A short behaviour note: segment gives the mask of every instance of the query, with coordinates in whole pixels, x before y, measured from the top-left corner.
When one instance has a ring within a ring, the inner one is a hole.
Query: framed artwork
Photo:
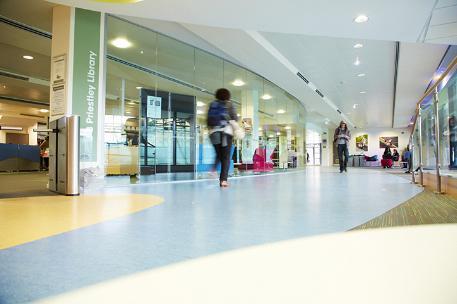
[[[367,151],[368,151],[368,134],[362,134],[364,135],[357,136],[356,139],[356,146],[358,150]]]
[[[393,148],[398,148],[398,136],[394,136],[396,137],[380,137],[379,140],[379,144],[380,148],[384,148],[388,147]]]

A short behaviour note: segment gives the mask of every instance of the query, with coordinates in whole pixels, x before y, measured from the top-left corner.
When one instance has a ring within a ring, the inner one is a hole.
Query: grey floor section
[[[0,303],[12,303],[28,301],[53,295],[117,277],[194,258],[243,247],[318,234],[346,231],[380,215],[420,192],[419,188],[410,184],[406,179],[374,170],[354,169],[341,175],[335,168],[309,168],[305,171],[266,176],[232,179],[230,189],[219,189],[217,181],[204,181],[109,188],[103,190],[109,193],[148,193],[162,196],[166,199],[163,204],[128,216],[19,246],[0,251]]]

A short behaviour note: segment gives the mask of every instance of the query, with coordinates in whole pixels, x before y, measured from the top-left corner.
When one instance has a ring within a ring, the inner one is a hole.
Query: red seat
[[[393,162],[392,159],[382,159],[381,162],[381,166],[385,168],[386,167],[391,168],[393,166]]]

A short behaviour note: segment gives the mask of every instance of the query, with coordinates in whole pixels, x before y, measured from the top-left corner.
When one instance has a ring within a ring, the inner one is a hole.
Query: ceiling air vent
[[[15,27],[19,29],[24,30],[37,35],[50,39],[52,39],[52,34],[48,32],[42,30],[14,20],[1,15],[0,16],[0,22]]]
[[[338,108],[337,111],[339,114],[343,114],[342,113]]]
[[[0,76],[2,76],[16,79],[20,80],[27,81],[30,79],[27,77],[26,77],[16,74],[10,73],[5,71],[1,71],[0,69]]]
[[[309,82],[300,72],[299,72],[297,72],[297,76],[303,80],[303,82],[304,80],[307,85]]]
[[[317,89],[315,90],[318,95],[323,98],[324,98],[324,95]]]

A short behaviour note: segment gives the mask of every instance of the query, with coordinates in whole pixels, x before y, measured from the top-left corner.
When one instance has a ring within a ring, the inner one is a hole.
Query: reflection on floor
[[[348,173],[339,174],[336,168],[323,168],[313,167],[304,171],[253,177],[243,177],[230,180],[231,188],[220,189],[216,180],[181,183],[143,184],[133,186],[105,188],[101,194],[118,195],[142,194],[159,196],[164,199],[164,203],[132,214],[2,250],[0,250],[0,303],[24,302],[38,299],[134,273],[220,252],[261,244],[319,234],[346,231],[382,214],[414,196],[422,190],[400,177],[372,170],[350,169]],[[5,234],[15,234],[16,230],[6,228]]]
[[[402,204],[396,207],[382,215],[366,223],[355,228],[355,229],[362,229],[412,225],[434,224],[449,223],[457,223],[457,199],[447,195],[437,194],[430,191],[424,191]]]
[[[176,182],[186,181],[201,180],[216,179],[218,178],[218,174],[214,172],[180,172],[176,173],[161,173],[153,175],[131,176],[109,176],[105,178],[104,185],[108,187],[115,186],[136,184],[153,183]],[[270,172],[260,172],[256,173],[251,170],[245,171],[238,171],[233,177],[255,176],[264,175],[269,175],[273,174],[290,172],[299,171],[303,169],[275,169]]]

